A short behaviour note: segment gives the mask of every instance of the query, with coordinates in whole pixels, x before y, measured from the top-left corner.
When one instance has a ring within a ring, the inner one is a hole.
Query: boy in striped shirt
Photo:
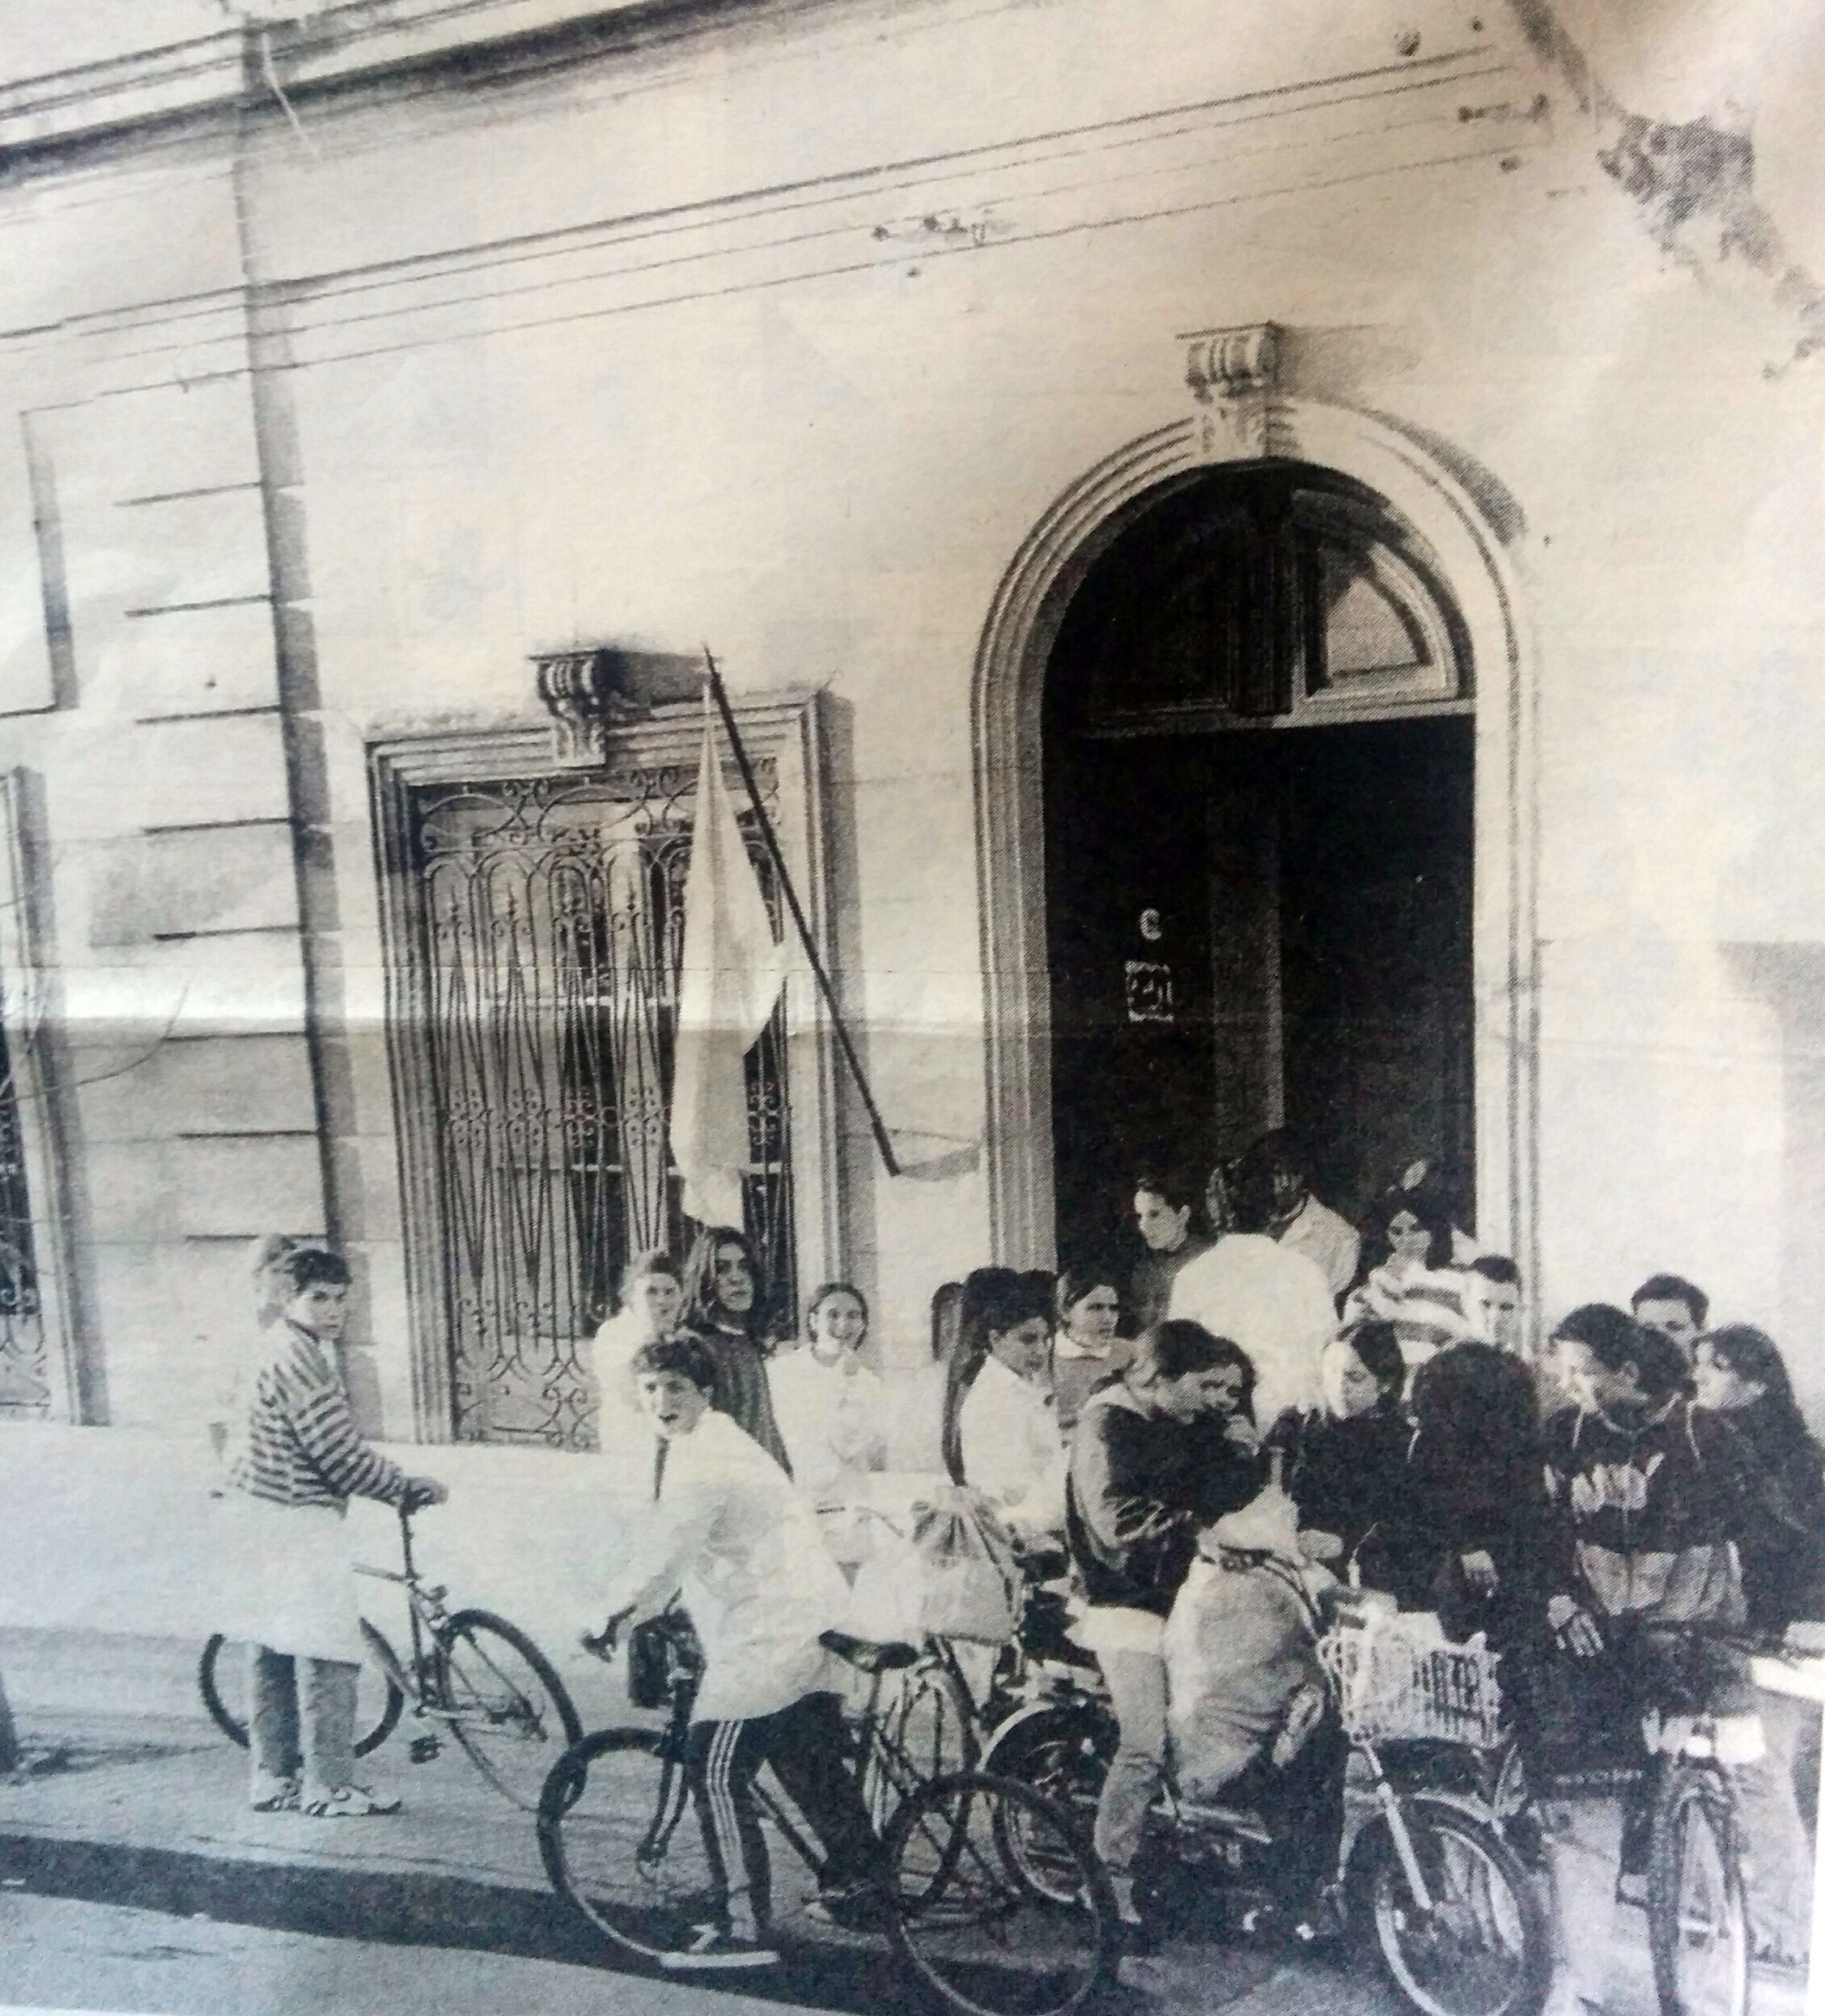
[[[352,1782],[353,1735],[362,1640],[344,1523],[348,1499],[363,1496],[408,1509],[444,1501],[448,1492],[438,1480],[409,1475],[363,1441],[350,1407],[335,1349],[346,1323],[350,1271],[342,1257],[322,1246],[301,1246],[276,1263],[284,1297],[282,1322],[270,1335],[228,1467],[227,1506],[240,1533],[245,1577],[241,1634],[250,1641],[252,1804],[257,1811],[299,1810],[320,1818],[358,1817],[397,1810],[398,1801],[382,1799]]]

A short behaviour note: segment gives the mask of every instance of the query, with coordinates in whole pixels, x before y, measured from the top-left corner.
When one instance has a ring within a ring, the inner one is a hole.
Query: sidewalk
[[[423,1947],[559,1964],[599,1976],[617,1971],[613,1951],[551,1891],[539,1860],[533,1819],[489,1789],[455,1749],[417,1767],[398,1735],[371,1762],[368,1777],[405,1799],[400,1815],[344,1823],[251,1812],[245,1804],[246,1759],[197,1713],[112,1716],[87,1709],[52,1713],[39,1705],[19,1713],[27,1772],[0,1788],[0,1892],[156,1912],[180,1921],[202,1921],[393,1947]],[[842,1966],[795,1969],[792,1983],[749,1976],[714,2005],[734,2015],[744,2007],[879,2009],[881,1986],[844,1954]],[[641,1977],[639,2007],[677,2016],[698,2005],[706,1988]]]
[[[76,1642],[26,1670],[36,1678],[15,1706],[26,1751],[41,1768],[0,1789],[0,1893],[135,1908],[172,1916],[400,1948],[545,1963],[639,1983],[639,2008],[674,2007],[654,1976],[619,1967],[614,1952],[550,1890],[540,1862],[533,1819],[487,1787],[455,1746],[422,1766],[409,1762],[410,1720],[365,1766],[368,1779],[405,1800],[400,1815],[342,1823],[250,1812],[245,1803],[246,1759],[209,1724],[194,1696],[191,1648],[175,1645],[143,1667],[147,1711],[129,1716],[102,1710],[104,1672]],[[1130,2005],[1168,2013],[1227,2008],[1233,2016],[1316,2016],[1343,2006],[1373,2016],[1406,2010],[1373,1966],[1341,1954],[1288,1965],[1245,1946],[1178,1947],[1149,1963]],[[878,1943],[813,1929],[794,1924],[790,1961],[777,1977],[745,1976],[733,1994],[690,1984],[691,1994],[716,1993],[718,2016],[732,2016],[741,2001],[872,2015],[904,2005],[906,1984]],[[1618,1912],[1610,2016],[1653,2016],[1654,2005],[1639,1912]],[[1802,1997],[1756,1982],[1759,2014],[1798,2016]],[[69,1707],[49,1704],[47,1677],[60,1670],[86,1678]],[[593,1701],[582,1708],[586,1722],[604,1719]]]
[[[551,1891],[540,1861],[533,1819],[490,1789],[454,1746],[425,1765],[409,1762],[410,1721],[364,1766],[368,1780],[405,1800],[400,1815],[343,1823],[251,1812],[245,1805],[246,1760],[191,1704],[189,1648],[174,1645],[148,1662],[145,1692],[159,1708],[128,1717],[96,1708],[100,1680],[80,1656],[22,1659],[21,1735],[40,1768],[0,1789],[0,1895],[77,1900],[290,1933],[560,1964],[626,1980],[630,2005],[657,2011],[665,1984],[618,1964],[607,1944]],[[1165,1956],[1130,2009],[1172,2011],[1231,2008],[1237,2016],[1294,2016],[1343,2003],[1370,2016],[1391,2016],[1395,2005],[1374,1974],[1328,1965],[1288,1969],[1254,1950],[1198,1947]],[[692,1993],[716,1993],[719,2016],[746,2002],[873,2015],[906,2005],[908,1984],[880,1942],[813,1929],[802,1921],[790,1925],[790,1959],[778,1976],[743,1976],[729,1993],[707,1982]],[[65,1708],[49,1705],[47,1676],[62,1667],[79,1677],[84,1702]],[[782,1905],[804,1888],[792,1865]],[[13,1655],[29,1649],[8,1633]]]

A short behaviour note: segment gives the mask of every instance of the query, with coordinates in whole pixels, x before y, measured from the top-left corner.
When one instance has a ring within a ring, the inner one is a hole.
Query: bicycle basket
[[[1495,1673],[1500,1656],[1481,1646],[1423,1642],[1384,1623],[1380,1628],[1343,1628],[1330,1632],[1318,1642],[1320,1657],[1337,1690],[1341,1720],[1349,1736],[1371,1741],[1432,1741],[1490,1750],[1500,1745],[1501,1696]]]

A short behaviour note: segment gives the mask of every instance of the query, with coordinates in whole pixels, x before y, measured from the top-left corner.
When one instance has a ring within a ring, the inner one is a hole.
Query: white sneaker
[[[719,1971],[766,1967],[778,1964],[779,1957],[776,1951],[757,1938],[745,1937],[709,1923],[696,1926],[679,1948],[661,1955],[661,1968],[673,1971]]]
[[[253,1811],[265,1813],[298,1810],[300,1802],[299,1779],[256,1768],[253,1774],[249,1796],[249,1806]]]
[[[310,1793],[302,1797],[300,1810],[312,1817],[331,1819],[372,1817],[396,1814],[401,1810],[401,1799],[376,1794],[364,1788],[350,1784]]]

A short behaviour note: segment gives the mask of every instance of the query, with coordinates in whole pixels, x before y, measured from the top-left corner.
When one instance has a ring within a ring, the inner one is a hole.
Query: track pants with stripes
[[[770,1763],[779,1782],[823,1846],[827,1859],[819,1877],[824,1887],[834,1887],[874,1878],[881,1867],[880,1848],[853,1774],[851,1744],[834,1694],[817,1692],[766,1717],[693,1723],[689,1733],[688,1774],[702,1828],[713,1889],[712,1905],[725,1925],[751,1914],[754,1925],[764,1930],[771,1916],[770,1865],[753,1793],[753,1781],[762,1763]]]

